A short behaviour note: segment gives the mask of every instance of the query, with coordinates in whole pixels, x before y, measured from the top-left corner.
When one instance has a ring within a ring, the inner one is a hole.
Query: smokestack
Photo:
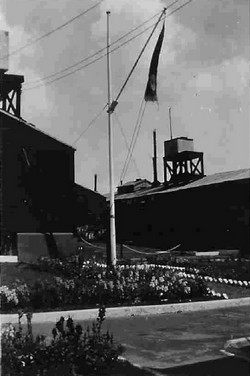
[[[97,192],[97,174],[95,174],[94,177],[94,191]]]
[[[8,71],[9,67],[9,33],[6,31],[0,30],[0,71],[2,74],[7,71]]]
[[[157,147],[156,134],[156,130],[154,130],[153,133],[153,185],[159,185],[159,182],[157,176]]]

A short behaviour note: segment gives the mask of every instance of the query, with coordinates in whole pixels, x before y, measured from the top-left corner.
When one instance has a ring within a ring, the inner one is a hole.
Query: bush
[[[113,366],[117,363],[118,357],[123,351],[122,346],[116,346],[113,341],[113,336],[108,332],[102,334],[102,325],[105,318],[105,308],[101,306],[96,322],[93,323],[91,330],[88,326],[84,332],[80,324],[75,325],[71,317],[65,320],[62,316],[52,331],[53,338],[49,344],[46,344],[46,337],[39,335],[34,339],[31,322],[32,316],[29,312],[26,316],[27,318],[27,332],[23,334],[21,322],[22,313],[19,313],[19,325],[17,330],[11,325],[2,332],[2,368],[4,376],[32,376],[49,375],[54,376],[83,375],[108,375]]]

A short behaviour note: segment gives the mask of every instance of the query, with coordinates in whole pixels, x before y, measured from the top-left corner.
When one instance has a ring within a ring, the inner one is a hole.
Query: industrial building
[[[125,191],[120,185],[115,198],[116,210],[117,240],[121,243],[130,241],[138,245],[167,248],[180,244],[183,250],[208,251],[222,249],[238,249],[242,255],[249,255],[249,195],[250,169],[245,169],[234,171],[218,173],[209,176],[205,176],[204,172],[203,153],[194,151],[193,140],[183,137],[169,140],[164,142],[164,181],[161,185],[157,179],[156,158],[156,137],[154,133],[154,155],[153,159],[154,173],[154,178],[150,187],[140,186],[140,179],[125,185]]]
[[[73,235],[77,226],[99,223],[103,220],[106,210],[105,198],[99,194],[81,186],[75,183],[74,168],[74,159],[75,149],[40,130],[34,125],[21,118],[21,87],[25,77],[19,75],[7,74],[8,66],[6,65],[0,71],[0,250],[0,254],[12,253],[18,253],[18,255],[29,254],[29,261],[32,257],[32,252],[36,253],[36,256],[43,255],[51,248],[53,255],[57,255],[56,248],[70,252],[75,241]],[[9,34],[1,33],[5,40]]]

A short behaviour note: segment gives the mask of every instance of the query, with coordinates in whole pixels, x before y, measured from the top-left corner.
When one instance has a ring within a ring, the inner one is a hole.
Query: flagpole
[[[109,261],[111,265],[116,265],[116,239],[115,218],[115,210],[114,187],[113,164],[113,140],[112,117],[112,112],[110,108],[112,98],[111,83],[111,75],[110,52],[110,42],[109,27],[109,23],[110,11],[106,11],[107,17],[107,70],[108,92],[108,134],[109,156],[109,173],[110,195],[109,222],[110,228],[110,254]]]

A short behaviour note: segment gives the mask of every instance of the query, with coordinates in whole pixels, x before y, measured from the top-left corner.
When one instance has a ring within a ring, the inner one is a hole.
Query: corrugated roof
[[[31,123],[30,123],[25,120],[21,118],[19,118],[12,114],[8,112],[1,109],[0,108],[0,113],[2,113],[7,116],[12,118],[13,119],[14,119],[20,123],[23,124],[44,135],[51,138],[56,141],[74,150],[76,150],[75,148],[68,144],[59,140],[53,136],[52,136],[41,130]]]
[[[131,186],[137,185],[143,182],[151,183],[146,179],[137,179],[139,180],[130,181],[123,184],[118,187],[130,186],[133,185]]]
[[[141,197],[154,194],[163,194],[182,190],[189,189],[197,188],[210,185],[214,185],[223,183],[231,181],[237,181],[241,180],[250,179],[250,169],[243,169],[239,170],[217,173],[210,175],[204,177],[200,179],[187,184],[183,186],[180,186],[167,189],[162,185],[158,187],[154,188],[144,189],[137,192],[130,193],[118,195],[114,198],[117,200],[130,199],[138,197]]]

